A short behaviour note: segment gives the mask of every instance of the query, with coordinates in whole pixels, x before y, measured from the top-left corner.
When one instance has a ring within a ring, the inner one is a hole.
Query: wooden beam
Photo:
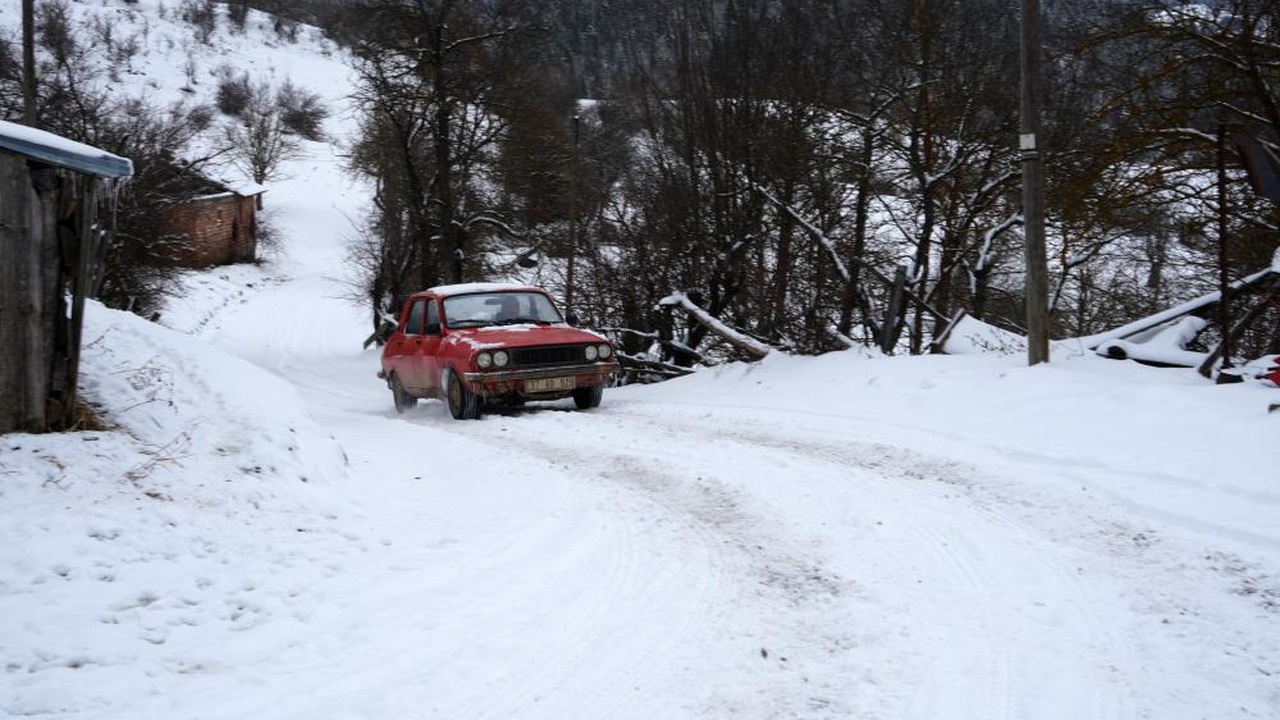
[[[78,198],[79,205],[76,209],[76,229],[78,236],[78,248],[72,280],[72,305],[66,386],[63,394],[62,423],[64,428],[71,428],[75,425],[79,363],[80,359],[85,302],[90,292],[90,275],[96,229],[96,215],[99,180],[88,176],[78,176],[76,180],[80,187]]]

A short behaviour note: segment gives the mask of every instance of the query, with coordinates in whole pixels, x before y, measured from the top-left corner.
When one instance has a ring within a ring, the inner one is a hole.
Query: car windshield
[[[516,324],[546,324],[563,322],[562,317],[549,298],[541,293],[513,291],[469,294],[449,297],[444,300],[445,325],[452,328]]]

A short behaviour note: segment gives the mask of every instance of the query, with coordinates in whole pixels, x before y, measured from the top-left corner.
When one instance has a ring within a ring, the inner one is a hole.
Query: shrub
[[[187,113],[187,122],[196,130],[201,132],[207,129],[212,125],[214,117],[214,111],[209,105],[198,105],[191,108]]]
[[[324,106],[321,99],[317,94],[307,92],[287,80],[277,93],[277,102],[280,112],[281,121],[286,130],[309,140],[318,141],[323,139],[322,123],[330,113]]]
[[[67,4],[61,0],[54,0],[40,4],[37,20],[37,32],[40,46],[49,52],[58,64],[66,64],[76,51],[76,42],[71,27],[71,20]]]
[[[193,26],[197,39],[204,44],[209,44],[213,33],[216,29],[217,23],[216,8],[211,0],[184,0],[180,10],[182,19]]]
[[[216,97],[216,103],[219,111],[230,116],[241,117],[253,99],[254,89],[246,72],[236,76],[225,65],[220,73]]]
[[[246,28],[246,24],[249,7],[248,1],[243,0],[239,0],[241,1],[228,3],[228,19],[231,30],[235,32],[244,33]]]

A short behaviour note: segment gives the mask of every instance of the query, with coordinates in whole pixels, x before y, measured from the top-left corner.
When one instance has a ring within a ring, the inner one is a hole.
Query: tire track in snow
[[[264,675],[303,673],[315,678],[316,691],[262,707],[260,696],[216,700],[217,717],[275,716],[282,717],[325,717],[562,718],[602,707],[601,717],[628,717],[609,710],[632,690],[625,662],[647,663],[641,651],[662,652],[671,648],[635,646],[611,611],[621,610],[625,619],[645,616],[645,608],[664,587],[645,588],[654,562],[641,551],[647,530],[636,516],[607,512],[608,496],[571,490],[565,475],[537,469],[483,483],[471,481],[466,458],[486,454],[497,477],[528,458],[460,437],[450,444],[459,456],[442,464],[435,486],[404,481],[393,497],[382,492],[368,504],[368,524],[385,527],[391,542],[384,556],[364,562],[358,570],[366,586],[309,621],[312,626],[325,629],[282,654],[279,670],[265,667]],[[484,494],[522,488],[534,502],[487,537],[464,536],[469,542],[442,545],[452,534],[438,528],[464,494],[481,504]],[[382,442],[361,449],[380,456],[437,425],[434,413],[420,413],[370,429]],[[636,718],[673,716],[660,693],[625,704]],[[359,656],[384,658],[378,665],[354,667],[339,660],[356,647]],[[668,621],[670,646],[678,646],[682,628],[661,612],[648,617],[656,624]],[[675,588],[697,588],[696,567],[669,579]],[[365,701],[378,696],[375,706],[350,707],[351,697]],[[451,420],[438,419],[439,427],[456,427]]]
[[[458,436],[450,445],[460,458],[485,456],[486,475],[503,474],[515,467],[534,467],[526,474],[532,483],[557,476],[576,487],[566,496],[567,507],[542,517],[546,533],[522,533],[498,556],[491,556],[458,584],[468,587],[470,626],[478,629],[475,646],[427,674],[434,688],[429,705],[439,717],[496,718],[556,718],[588,714],[597,706],[602,717],[678,717],[680,693],[667,690],[686,682],[680,669],[690,661],[688,636],[699,632],[698,598],[720,595],[719,546],[675,543],[673,529],[655,519],[660,512],[636,512],[631,502],[603,485],[581,485],[576,471],[563,465],[563,458],[542,459],[510,448],[506,437],[494,438],[494,423],[458,424],[436,403],[427,403],[389,425],[413,432],[434,431]],[[536,588],[504,586],[503,578],[529,577],[529,567],[540,567]]]
[[[513,419],[459,427],[460,433],[492,435],[493,425],[502,424],[503,446],[582,470],[595,484],[615,490],[614,516],[645,514],[664,530],[679,553],[669,561],[677,567],[700,555],[696,570],[710,579],[689,603],[682,633],[693,635],[684,645],[721,647],[734,658],[687,657],[682,660],[707,677],[724,677],[723,665],[739,666],[741,657],[755,665],[735,672],[749,681],[728,681],[732,689],[710,686],[700,689],[694,714],[707,717],[845,717],[845,711],[829,688],[809,686],[807,676],[786,673],[786,654],[775,655],[771,662],[782,666],[768,664],[770,650],[784,654],[787,644],[815,644],[824,655],[838,651],[840,638],[808,638],[811,631],[822,632],[821,623],[811,622],[813,612],[849,592],[852,587],[776,534],[769,519],[755,515],[735,488],[710,476],[691,477],[680,468],[680,460],[650,446],[634,452],[585,444],[583,435],[603,416],[540,410]],[[571,444],[556,443],[555,437],[573,437]]]
[[[890,488],[900,507],[913,508],[894,517],[917,550],[909,554],[930,584],[945,587],[958,620],[943,629],[933,650],[952,650],[925,661],[929,670],[918,674],[915,696],[907,701],[908,717],[929,718],[944,710],[955,717],[1014,718],[1043,715],[1046,707],[1071,707],[1083,692],[1104,688],[1094,700],[1098,718],[1133,717],[1134,703],[1126,685],[1110,677],[1093,655],[1131,657],[1134,647],[1126,635],[1097,631],[1097,616],[1087,608],[1100,600],[1080,583],[1055,548],[1024,522],[975,499],[969,478],[977,472],[959,464],[884,445],[826,442],[761,431],[726,430],[697,423],[675,423],[665,415],[658,430],[641,419],[629,436],[646,438],[646,447],[632,448],[636,458],[654,449],[661,458],[663,445],[714,447],[717,456],[757,457],[762,466],[780,450],[805,472],[823,474],[827,481],[852,482],[872,497]],[[1023,632],[1036,633],[1044,623],[1034,605],[1036,596],[1049,598],[1070,597],[1075,607],[1054,610],[1055,622],[1068,626],[1066,630],[1044,632],[1041,641],[1050,647],[1025,649],[1019,639]],[[1054,657],[1053,649],[1068,650],[1082,637],[1093,637],[1091,652],[1069,653],[1063,675],[1077,680],[1048,683],[1035,667]],[[1020,632],[1008,631],[1009,616],[991,613],[1001,595],[1013,592],[1028,584],[1037,591],[1020,599],[1033,604],[1031,611],[1003,603]],[[1000,544],[1002,551],[993,556],[965,537],[976,530],[984,540]],[[823,628],[833,639],[845,635],[839,627]],[[1018,575],[1001,566],[1012,558],[1017,561]],[[626,424],[635,421],[616,414],[608,419]],[[798,596],[810,595],[815,588],[804,585]],[[675,507],[688,513],[688,503],[676,503]],[[868,541],[863,548],[872,553],[877,547]],[[938,486],[949,491],[939,498]],[[687,484],[692,469],[682,475]]]
[[[937,717],[1008,718],[1043,717],[1054,708],[1069,708],[1082,695],[1101,687],[1110,690],[1094,697],[1095,718],[1136,718],[1136,704],[1127,683],[1117,681],[1094,656],[1125,658],[1124,662],[1139,662],[1132,636],[1109,629],[1092,606],[1108,602],[1083,584],[1061,550],[1040,532],[1025,513],[1010,513],[1010,506],[981,487],[984,472],[964,464],[889,445],[782,435],[767,429],[709,430],[696,424],[683,431],[707,436],[711,441],[736,443],[744,453],[754,448],[769,448],[819,459],[837,468],[860,469],[875,474],[856,481],[866,491],[873,494],[891,486],[916,511],[900,513],[896,519],[908,528],[905,534],[921,542],[927,561],[925,574],[968,602],[949,602],[954,612],[972,608],[949,631],[948,641],[938,644],[952,651],[931,659],[904,716],[924,720]],[[1048,633],[1049,649],[1036,653],[1021,640],[1042,628],[1043,620],[1001,601],[1002,596],[1029,585],[1043,598],[1070,598],[1074,617],[1055,617],[1055,623],[1069,622],[1069,629]],[[1093,638],[1088,651],[1073,659],[1073,666],[1060,673],[1045,672],[1046,660],[1068,655],[1081,638]],[[939,497],[934,491],[939,484],[955,489]],[[1011,614],[1021,631],[1008,630]],[[989,552],[984,545],[1001,547],[998,556]],[[1018,572],[1009,572],[1009,560],[1017,561]],[[962,683],[937,681],[948,678],[966,678]],[[1007,613],[991,612],[1003,604]],[[956,648],[966,648],[970,654],[955,653]]]

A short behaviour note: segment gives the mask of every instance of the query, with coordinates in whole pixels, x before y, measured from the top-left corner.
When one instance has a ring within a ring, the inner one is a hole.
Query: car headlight
[[[613,351],[610,345],[606,344],[601,344],[598,349],[598,354],[601,359],[607,359],[611,357]]]
[[[504,367],[510,363],[510,357],[507,351],[500,350],[493,353],[493,362],[496,367]]]
[[[481,352],[476,358],[477,365],[482,369],[487,369],[493,365],[493,356],[488,352]]]
[[[585,347],[585,356],[587,361],[595,361],[598,356],[598,348],[595,346],[589,345]]]

